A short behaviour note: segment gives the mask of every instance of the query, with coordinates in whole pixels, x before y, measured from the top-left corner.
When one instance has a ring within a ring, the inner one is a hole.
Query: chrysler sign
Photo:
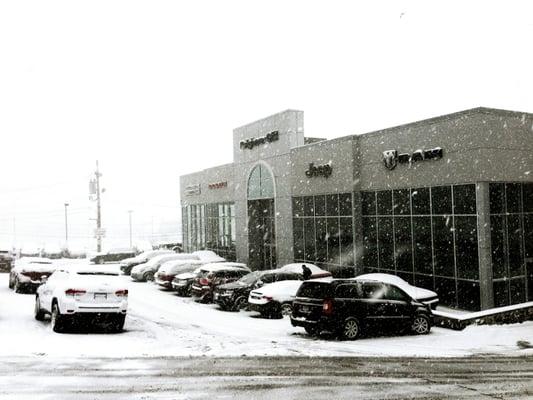
[[[269,133],[264,136],[256,138],[252,138],[243,140],[240,141],[240,148],[243,149],[253,149],[253,148],[262,144],[269,143],[279,140],[279,131],[274,131]]]

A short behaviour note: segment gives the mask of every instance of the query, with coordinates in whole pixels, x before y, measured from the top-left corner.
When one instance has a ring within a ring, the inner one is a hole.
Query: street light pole
[[[132,248],[132,212],[133,212],[132,210],[128,210],[129,216],[129,247]]]
[[[68,223],[67,212],[67,208],[69,205],[69,203],[64,203],[65,217],[65,247],[67,251],[68,249]]]

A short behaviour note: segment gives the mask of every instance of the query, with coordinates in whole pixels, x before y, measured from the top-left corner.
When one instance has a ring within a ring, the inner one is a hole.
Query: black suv
[[[294,300],[291,321],[292,325],[304,327],[309,334],[318,334],[322,331],[337,333],[345,339],[354,340],[364,332],[373,332],[380,333],[393,329],[404,330],[408,329],[417,334],[426,334],[430,332],[432,315],[429,307],[414,300],[402,290],[394,285],[373,281],[337,279],[328,281],[324,280],[305,281],[299,289]]]
[[[282,272],[278,270],[263,270],[252,272],[244,276],[237,281],[221,285],[216,288],[214,293],[213,300],[224,310],[230,310],[237,311],[247,306],[249,294],[253,290],[261,287],[266,284],[286,280],[303,280],[302,274]]]

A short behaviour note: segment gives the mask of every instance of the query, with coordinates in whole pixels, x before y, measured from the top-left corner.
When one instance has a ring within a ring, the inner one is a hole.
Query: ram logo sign
[[[383,163],[387,169],[392,170],[399,164],[412,164],[416,162],[434,159],[439,159],[443,157],[443,149],[439,147],[435,147],[437,148],[422,150],[417,150],[412,153],[404,153],[398,154],[397,150],[387,150],[383,152]]]

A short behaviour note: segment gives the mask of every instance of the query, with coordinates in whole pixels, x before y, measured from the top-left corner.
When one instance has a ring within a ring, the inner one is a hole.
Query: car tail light
[[[200,278],[199,280],[199,284],[202,285],[206,286],[210,284],[211,281],[209,279],[205,278]]]
[[[325,299],[323,303],[323,307],[322,308],[323,314],[327,315],[331,315],[333,312],[333,301],[330,299]]]
[[[72,297],[76,296],[80,296],[85,294],[86,292],[85,290],[79,289],[67,289],[65,292],[66,295],[68,296],[72,296]]]
[[[117,290],[115,293],[116,296],[119,297],[127,297],[128,295],[128,290],[126,289],[122,290]]]

